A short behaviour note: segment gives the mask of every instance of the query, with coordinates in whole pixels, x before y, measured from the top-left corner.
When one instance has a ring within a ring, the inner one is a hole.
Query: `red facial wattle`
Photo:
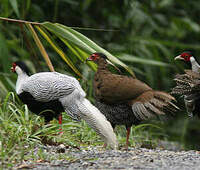
[[[86,60],[91,61],[96,61],[97,60],[99,56],[97,54],[93,54]]]
[[[190,57],[192,56],[181,56],[183,57],[185,61],[189,62],[190,61]]]
[[[12,72],[17,72],[15,70],[16,66],[15,62],[14,64],[13,62],[11,69]]]
[[[100,57],[96,54],[94,54],[90,57],[92,57],[93,61],[95,61]]]
[[[188,53],[182,53],[181,56],[186,62],[189,62],[192,55]]]

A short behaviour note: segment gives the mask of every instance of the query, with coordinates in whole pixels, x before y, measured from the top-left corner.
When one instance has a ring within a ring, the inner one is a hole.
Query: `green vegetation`
[[[37,160],[48,161],[58,159],[75,159],[66,153],[64,154],[60,154],[59,158],[55,156],[42,151],[43,145],[50,145],[57,146],[63,143],[67,148],[67,146],[77,148],[91,146],[103,146],[103,143],[99,136],[83,121],[81,122],[73,122],[67,114],[63,114],[63,126],[62,124],[63,134],[59,136],[59,126],[56,120],[51,121],[51,124],[44,125],[44,120],[40,117],[29,113],[27,106],[19,102],[16,96],[14,96],[14,93],[9,93],[4,100],[0,109],[0,155],[1,167],[10,167],[25,160],[31,160],[34,162],[39,161]],[[142,128],[148,127],[149,132],[158,127],[152,125],[144,124],[132,128],[131,139],[134,139],[129,143],[133,146],[140,146],[147,143],[155,145],[157,141],[157,137],[163,136],[165,134],[160,134],[160,128],[158,133],[148,133]],[[117,135],[121,146],[123,147],[125,143],[125,130],[118,127],[117,130]],[[38,152],[35,154],[36,147]]]
[[[126,70],[128,65],[129,71],[133,70],[137,77],[145,82],[155,89],[164,90],[169,92],[174,85],[173,78],[175,74],[183,72],[183,68],[190,68],[182,62],[175,62],[172,58],[184,50],[190,50],[195,51],[196,56],[200,55],[200,28],[198,14],[199,14],[200,6],[198,1],[190,1],[154,0],[148,1],[132,0],[128,0],[113,2],[112,0],[102,1],[87,0],[83,1],[79,0],[75,1],[69,0],[48,0],[44,1],[22,0],[0,0],[0,17],[11,18],[42,23],[42,26],[32,25],[35,32],[45,49],[42,54],[39,45],[29,24],[22,25],[15,23],[0,20],[0,134],[0,146],[1,162],[12,165],[13,162],[18,162],[25,159],[27,151],[46,142],[46,138],[52,141],[63,143],[67,145],[76,146],[92,144],[93,145],[103,145],[98,136],[83,122],[80,123],[74,122],[65,114],[63,128],[65,133],[61,137],[56,136],[58,129],[58,125],[57,121],[52,121],[50,125],[44,125],[43,119],[31,114],[12,92],[14,91],[16,76],[10,72],[11,62],[18,60],[24,60],[33,72],[44,71],[48,71],[48,66],[45,62],[43,56],[48,55],[56,71],[72,75],[80,79],[81,85],[87,93],[90,100],[94,101],[92,90],[92,78],[94,74],[93,70],[96,68],[94,64],[86,65],[84,62],[85,58],[92,52],[98,50],[106,50],[109,54],[111,61],[122,66],[117,65],[125,74],[129,74]],[[182,110],[173,118],[162,121],[144,122],[152,125],[133,127],[130,141],[132,146],[142,145],[143,142],[156,144],[157,139],[173,141],[177,141],[186,149],[199,149],[199,135],[200,128],[198,118],[189,119],[186,114],[182,98],[177,98],[178,104]],[[117,127],[117,133],[120,144],[125,144],[125,131],[124,127]],[[126,64],[126,66],[119,62],[116,58]],[[95,44],[89,41],[86,37],[92,40]]]

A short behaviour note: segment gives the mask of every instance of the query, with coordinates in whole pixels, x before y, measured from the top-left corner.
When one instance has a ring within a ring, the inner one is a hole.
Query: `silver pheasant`
[[[37,73],[31,76],[29,76],[27,67],[24,63],[20,62],[13,63],[12,71],[17,73],[18,75],[16,86],[16,92],[25,104],[27,104],[29,109],[34,112],[38,112],[37,107],[41,111],[40,107],[44,107],[44,109],[51,109],[55,111],[60,110],[58,111],[65,111],[72,119],[77,120],[83,119],[95,130],[97,134],[99,134],[104,141],[113,148],[117,148],[117,140],[112,128],[111,124],[107,121],[106,117],[94,106],[86,98],[86,94],[81,87],[78,81],[73,77],[56,72],[45,72]],[[59,104],[54,107],[52,106],[54,103]],[[64,109],[59,109],[58,106],[62,107]]]

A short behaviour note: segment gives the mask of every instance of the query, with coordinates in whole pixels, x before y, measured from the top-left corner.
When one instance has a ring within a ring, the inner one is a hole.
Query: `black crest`
[[[16,61],[15,64],[21,68],[26,74],[27,72],[27,75],[30,75],[30,71],[26,64],[24,62],[20,61]]]

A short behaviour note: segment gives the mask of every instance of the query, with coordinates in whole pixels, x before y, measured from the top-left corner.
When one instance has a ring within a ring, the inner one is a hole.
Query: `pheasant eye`
[[[181,56],[185,61],[190,61],[190,58],[192,55],[188,53],[182,53]]]
[[[98,55],[92,55],[92,59],[94,60],[98,59]]]
[[[14,69],[17,65],[15,64],[17,63],[14,63],[12,65]]]

